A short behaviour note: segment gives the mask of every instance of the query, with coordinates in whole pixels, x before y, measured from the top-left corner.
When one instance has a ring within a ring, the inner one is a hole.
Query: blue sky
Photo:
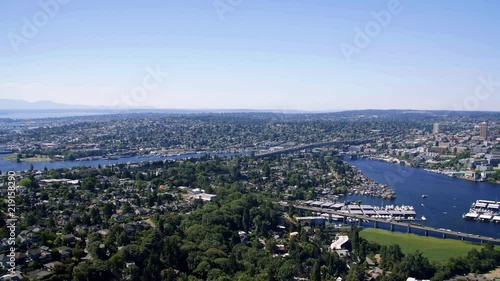
[[[436,1],[394,0],[387,1],[285,0],[180,0],[142,1],[113,0],[99,1],[67,0],[17,1],[0,0],[0,98],[13,98],[31,101],[50,100],[62,103],[86,105],[206,109],[243,108],[289,110],[293,109],[322,111],[331,110],[383,108],[500,110],[500,38],[498,31],[500,6],[497,1],[473,1],[451,0]],[[375,14],[390,16],[385,22],[377,21]],[[358,36],[368,37],[369,44],[359,44]],[[348,56],[343,46],[357,51]],[[37,31],[28,33],[30,24]]]

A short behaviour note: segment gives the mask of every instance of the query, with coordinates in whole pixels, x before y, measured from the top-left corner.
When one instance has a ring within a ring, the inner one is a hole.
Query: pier
[[[473,203],[468,213],[462,215],[463,219],[471,219],[478,220],[486,222],[493,222],[500,223],[500,202],[485,200],[478,200]]]
[[[347,218],[351,218],[358,219],[360,223],[363,221],[370,221],[374,223],[374,227],[377,228],[379,223],[389,224],[391,231],[394,231],[394,226],[399,226],[407,228],[407,233],[411,233],[412,229],[416,229],[423,230],[426,236],[431,232],[441,234],[443,239],[450,237],[450,236],[460,238],[458,239],[464,240],[465,238],[472,239],[479,241],[482,243],[487,242],[491,242],[495,244],[500,244],[500,239],[496,238],[483,236],[472,234],[453,231],[446,229],[442,229],[414,224],[415,223],[402,222],[371,217],[366,215],[347,213],[340,211],[331,209],[307,206],[298,204],[299,205],[289,205],[298,209],[324,213],[344,217],[344,221]]]

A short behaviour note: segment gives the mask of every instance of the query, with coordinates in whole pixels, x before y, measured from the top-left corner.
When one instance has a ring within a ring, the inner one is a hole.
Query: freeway
[[[363,138],[365,139],[351,140],[338,140],[325,142],[321,142],[309,144],[306,144],[279,150],[257,154],[256,153],[255,157],[263,157],[281,154],[291,153],[292,152],[304,149],[309,149],[319,147],[329,146],[336,145],[344,145],[346,144],[357,145],[373,141],[376,139],[374,138]]]
[[[500,244],[500,239],[472,234],[453,231],[449,230],[430,227],[419,225],[412,223],[408,223],[397,221],[392,221],[376,218],[368,217],[370,216],[352,214],[330,209],[313,207],[301,205],[289,205],[298,209],[307,210],[317,212],[339,215],[339,216],[355,218],[360,220],[364,220],[371,221],[377,223],[383,223],[400,226],[408,228],[408,232],[411,232],[411,229],[417,229],[425,231],[425,233],[430,232],[439,233],[443,234],[443,238],[449,235],[456,237],[465,238],[483,241],[490,241],[497,244]]]

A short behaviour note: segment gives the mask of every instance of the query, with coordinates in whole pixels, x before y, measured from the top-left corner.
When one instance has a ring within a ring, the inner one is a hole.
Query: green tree
[[[362,265],[352,263],[351,268],[348,273],[346,280],[347,281],[364,281],[365,279],[365,271]]]
[[[321,281],[320,260],[315,260],[311,271],[311,275],[310,280],[313,281]]]
[[[428,259],[422,255],[422,253],[417,250],[415,253],[411,253],[406,255],[403,259],[396,267],[398,269],[397,272],[402,273],[403,276],[410,276],[419,279],[426,279],[430,278],[434,275],[435,271],[434,267],[430,263]]]
[[[31,188],[33,187],[33,183],[31,179],[27,178],[23,178],[25,179],[20,180],[18,184],[18,186],[22,186],[27,188]]]
[[[400,246],[396,244],[392,245],[386,246],[381,246],[381,267],[388,270],[392,270],[396,264],[397,264],[403,259],[404,255],[401,250]]]

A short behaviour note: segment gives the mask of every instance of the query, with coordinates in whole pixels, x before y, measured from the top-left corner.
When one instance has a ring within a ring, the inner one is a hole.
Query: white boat
[[[423,214],[421,218],[422,221],[426,221],[426,218]]]

